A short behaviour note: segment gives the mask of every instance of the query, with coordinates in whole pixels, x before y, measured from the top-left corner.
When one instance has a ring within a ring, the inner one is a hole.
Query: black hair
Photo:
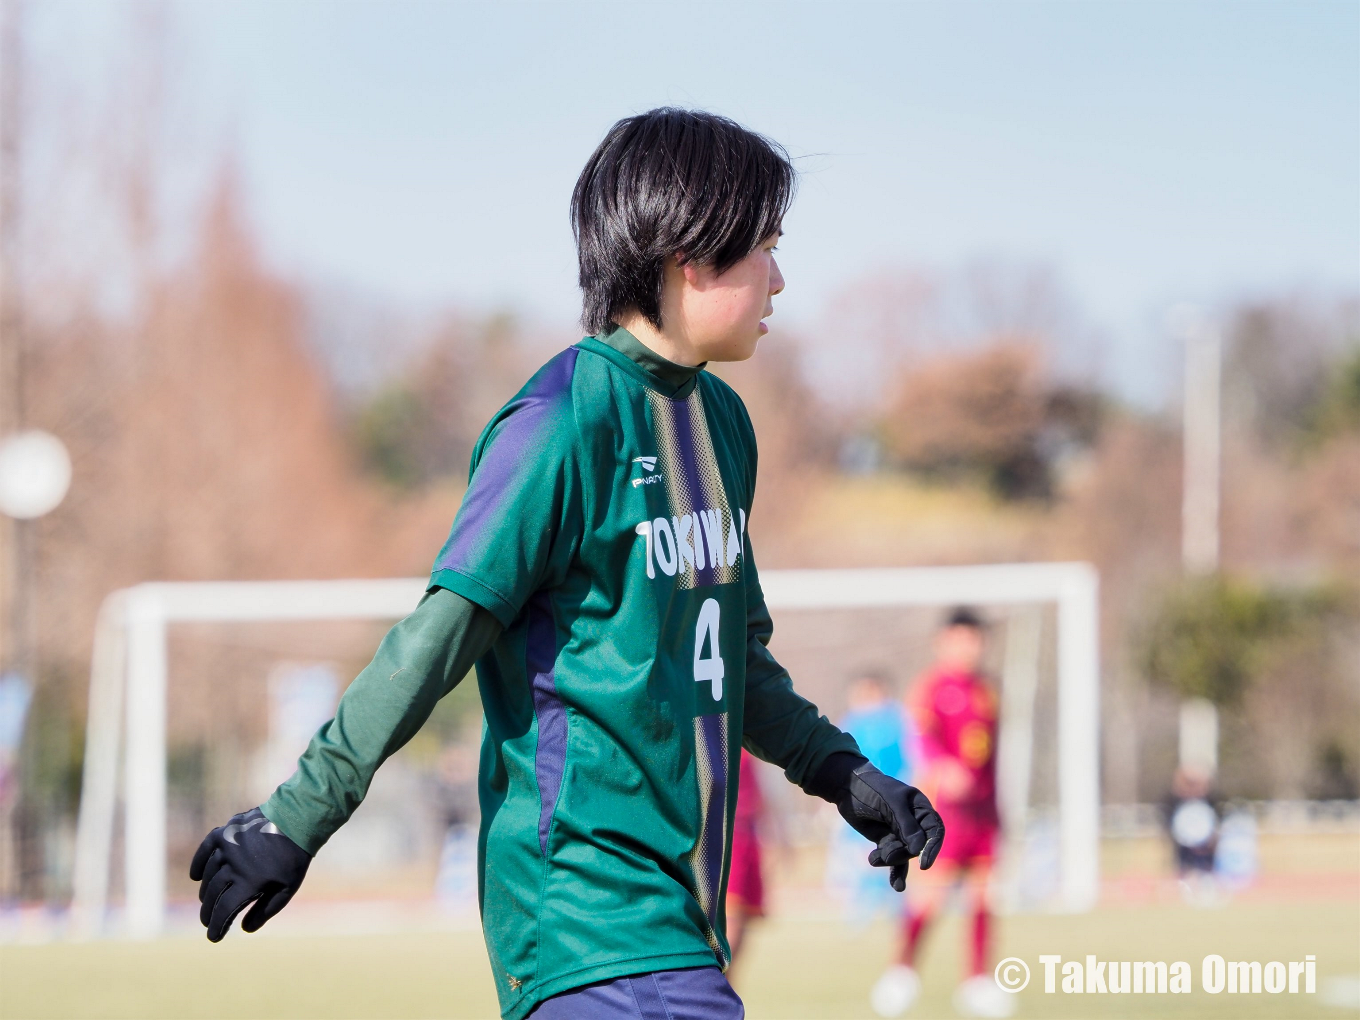
[[[879,684],[884,687],[890,689],[894,686],[894,679],[887,670],[878,666],[866,666],[856,670],[851,674],[852,682],[868,680]]]
[[[967,606],[958,606],[951,610],[946,619],[946,627],[966,627],[980,631],[986,629],[982,617],[972,608]]]
[[[579,281],[583,294],[582,326],[592,335],[607,332],[617,316],[633,306],[660,330],[662,284],[666,260],[679,254],[689,261],[723,272],[750,254],[763,239],[778,231],[795,191],[795,172],[784,148],[727,118],[704,112],[664,107],[617,121],[591,156],[576,183],[571,200],[571,219],[578,249]]]

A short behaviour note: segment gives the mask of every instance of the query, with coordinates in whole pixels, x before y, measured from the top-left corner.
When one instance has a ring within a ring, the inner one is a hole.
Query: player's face
[[[758,342],[769,330],[763,319],[773,313],[773,297],[784,289],[784,280],[776,262],[775,251],[780,235],[778,231],[766,238],[745,258],[719,275],[708,265],[677,264],[667,275],[663,314],[669,332],[673,324],[684,337],[690,350],[701,360],[720,362],[746,360],[754,354]]]
[[[852,709],[861,710],[871,709],[888,702],[888,692],[884,684],[875,677],[863,677],[856,680],[851,686],[849,692],[849,705]]]
[[[983,634],[978,628],[965,626],[952,626],[940,631],[936,639],[936,662],[941,667],[951,671],[975,673],[981,662],[983,651]]]

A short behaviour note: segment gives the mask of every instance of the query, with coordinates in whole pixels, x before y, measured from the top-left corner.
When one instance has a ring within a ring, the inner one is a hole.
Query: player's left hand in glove
[[[922,871],[931,867],[942,845],[945,833],[943,823],[925,795],[920,790],[887,776],[863,758],[842,753],[831,756],[818,777],[821,788],[814,792],[835,804],[843,818],[857,831],[876,844],[868,859],[874,867],[889,867],[889,880],[894,890],[904,892],[909,859],[916,857]]]
[[[280,831],[258,807],[232,817],[226,825],[213,829],[203,841],[194,856],[190,868],[190,879],[200,882],[201,921],[211,942],[219,942],[226,934],[236,916],[253,902],[241,925],[245,932],[254,932],[286,905],[302,883],[312,858],[309,854]]]

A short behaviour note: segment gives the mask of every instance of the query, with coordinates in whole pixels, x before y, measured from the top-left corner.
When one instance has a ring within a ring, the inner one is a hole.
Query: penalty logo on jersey
[[[641,456],[633,458],[632,463],[640,465],[645,473],[641,476],[632,479],[631,484],[633,488],[661,482],[664,476],[656,473],[657,462],[658,458],[654,456]]]

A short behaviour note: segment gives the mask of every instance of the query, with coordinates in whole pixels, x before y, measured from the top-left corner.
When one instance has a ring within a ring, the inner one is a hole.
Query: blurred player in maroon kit
[[[915,962],[923,936],[948,890],[958,882],[964,885],[970,919],[967,928],[971,934],[970,975],[955,992],[954,1005],[961,1014],[972,1016],[1009,1016],[1014,1003],[992,980],[988,956],[992,918],[986,897],[1000,825],[996,802],[995,752],[997,729],[997,697],[980,672],[985,640],[984,624],[973,610],[961,607],[951,613],[935,639],[935,662],[913,685],[906,701],[919,733],[921,757],[920,787],[931,798],[945,823],[947,837],[933,870],[920,874],[909,899],[899,963],[885,973],[873,990],[873,1005],[880,1015],[895,1016],[905,1011],[920,991]]]
[[[749,926],[753,920],[764,916],[763,851],[759,829],[764,811],[764,804],[754,757],[743,748],[740,758],[738,794],[734,817],[730,872],[726,901],[727,933],[731,954],[728,976],[732,978],[731,970],[739,958]]]

